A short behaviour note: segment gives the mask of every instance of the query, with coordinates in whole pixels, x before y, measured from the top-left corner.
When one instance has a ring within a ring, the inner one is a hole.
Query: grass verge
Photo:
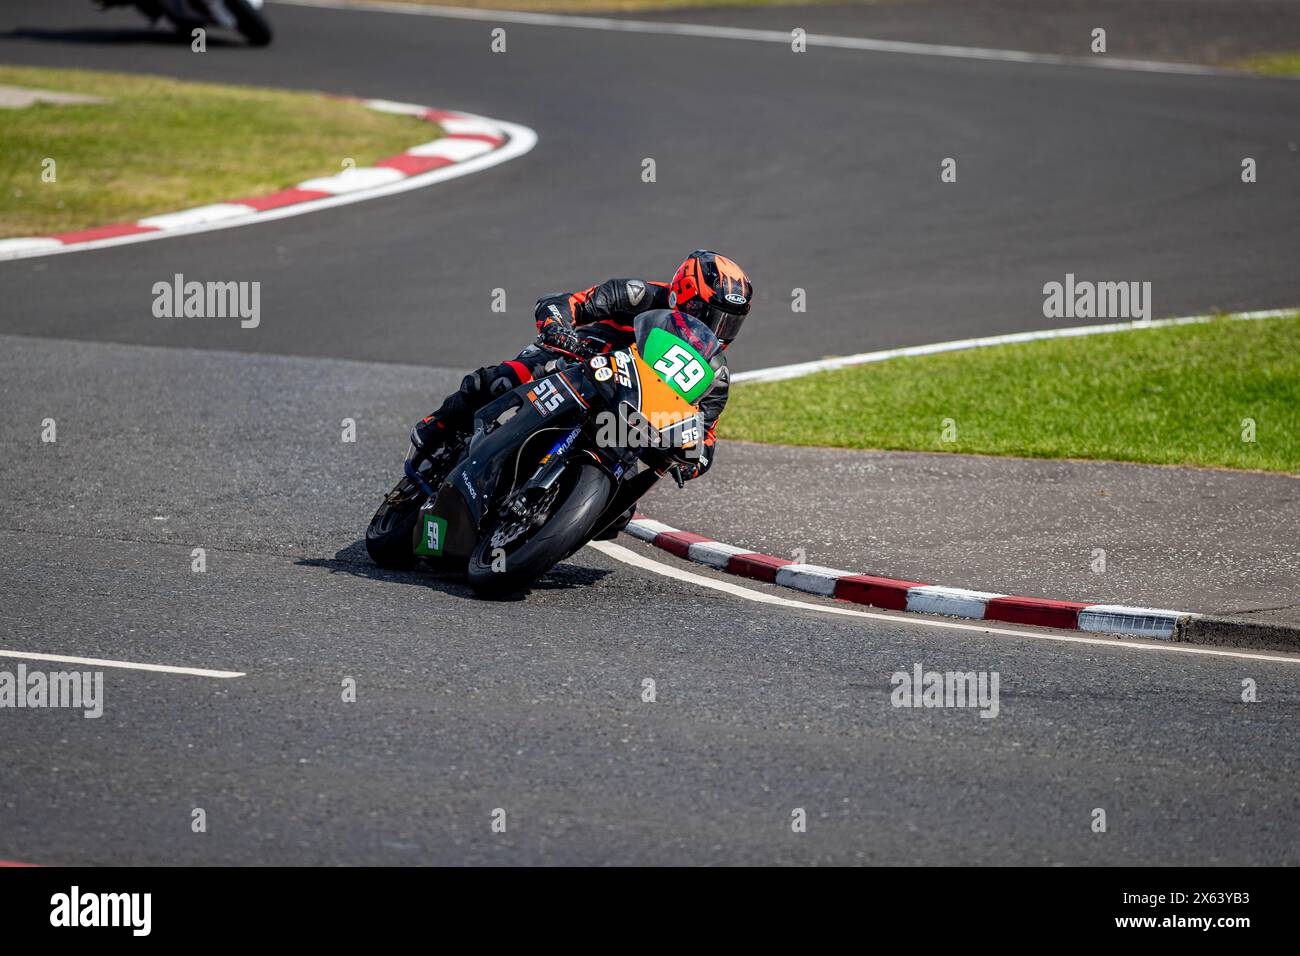
[[[1220,319],[1206,324],[1142,329],[1075,339],[1051,340],[892,360],[780,382],[736,385],[719,431],[723,438],[796,445],[970,453],[1043,458],[1103,459],[1300,473],[1300,312],[1288,317],[1251,321]]]
[[[0,66],[0,84],[108,98],[108,103],[81,105],[37,104],[25,109],[0,110],[4,147],[0,152],[0,237],[32,235],[97,226],[229,199],[274,192],[311,177],[338,173],[347,157],[361,167],[437,137],[437,126],[415,118],[379,113],[358,104],[320,95],[181,81],[173,78],[100,72]],[[43,182],[44,159],[55,159],[55,182]]]
[[[1294,52],[1266,53],[1251,55],[1229,65],[1233,67],[1273,76],[1300,76],[1300,51]]]

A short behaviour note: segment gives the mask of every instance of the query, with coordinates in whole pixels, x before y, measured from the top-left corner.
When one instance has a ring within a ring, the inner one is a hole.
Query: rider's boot
[[[468,430],[459,424],[460,416],[448,416],[444,414],[443,407],[423,419],[412,428],[411,442],[427,456],[431,456],[454,439],[465,434]]]
[[[437,409],[414,426],[411,437],[413,443],[430,456],[454,438],[467,436],[472,431],[475,412],[489,402],[491,395],[487,382],[489,369],[479,369],[464,378],[459,389],[449,395]]]

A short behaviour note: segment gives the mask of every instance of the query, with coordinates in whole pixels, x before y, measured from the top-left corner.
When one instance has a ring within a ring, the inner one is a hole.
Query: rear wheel
[[[272,31],[265,15],[246,0],[226,0],[227,8],[235,19],[238,31],[245,37],[251,46],[259,47],[269,45],[272,39]]]
[[[512,515],[499,517],[487,528],[471,556],[468,567],[469,583],[480,596],[501,596],[522,590],[583,544],[609,500],[611,481],[600,468],[585,462],[574,462],[561,477],[551,501],[541,503],[548,517],[539,525]]]
[[[366,549],[376,564],[386,569],[403,570],[411,568],[417,559],[413,551],[413,534],[420,508],[428,497],[407,477],[403,477],[392,491],[387,495],[372,519],[366,531]]]
[[[417,483],[406,473],[386,496],[367,528],[366,543],[368,552],[377,565],[386,568],[404,570],[415,565],[414,532],[420,509],[430,499],[423,489],[438,489],[462,455],[468,438],[458,432],[445,435],[442,443],[435,447],[412,447],[406,463],[418,473],[423,484]]]

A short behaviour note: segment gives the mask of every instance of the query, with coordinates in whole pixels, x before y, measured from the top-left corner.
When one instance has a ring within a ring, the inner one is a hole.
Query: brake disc
[[[508,502],[504,510],[503,518],[508,520],[495,530],[490,540],[490,547],[495,548],[502,548],[514,541],[531,528],[543,524],[558,494],[558,486],[553,486],[546,494],[533,505],[518,511],[519,499],[515,498]]]

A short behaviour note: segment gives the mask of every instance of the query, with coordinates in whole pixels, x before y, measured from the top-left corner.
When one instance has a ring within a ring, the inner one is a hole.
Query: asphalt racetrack
[[[455,578],[378,571],[359,542],[370,514],[398,473],[408,427],[470,368],[511,355],[528,340],[535,296],[621,274],[666,275],[686,251],[705,244],[737,256],[757,279],[757,304],[732,366],[744,369],[870,349],[1043,327],[1041,283],[1066,274],[1153,282],[1155,316],[1296,304],[1298,83],[1283,80],[1167,74],[821,49],[797,56],[781,45],[509,24],[507,53],[491,54],[488,21],[270,5],[278,39],[268,51],[213,44],[206,55],[148,37],[131,13],[97,14],[88,3],[10,0],[0,12],[0,62],[124,70],[428,103],[527,124],[541,137],[532,153],[482,173],[414,192],[272,223],[0,264],[0,650],[242,673],[228,678],[105,666],[104,716],[33,710],[5,712],[0,785],[0,858],[42,863],[924,863],[1297,864],[1300,657],[1171,648],[1007,626],[1001,634],[932,617],[828,613],[829,603],[767,604],[627,562],[637,557],[723,581],[629,540],[579,553],[520,601],[481,603]],[[154,319],[151,287],[173,276],[262,282],[262,322]],[[998,672],[1001,711],[894,709],[889,677],[920,662],[925,669]],[[834,485],[810,477],[799,506],[834,510]],[[1241,157],[1258,159],[1259,183],[1240,183]],[[958,158],[958,183],[939,183],[942,158]],[[37,440],[45,417],[58,420],[57,444]],[[790,312],[793,288],[807,289],[808,313]],[[491,312],[493,289],[507,290],[509,313]],[[357,422],[356,443],[339,441],[343,418]],[[207,572],[191,572],[193,548],[205,548]],[[807,811],[807,833],[790,831],[795,808]],[[645,157],[656,159],[657,182],[640,181]],[[1241,703],[1245,679],[1259,687],[1259,703]],[[507,832],[491,832],[494,809],[507,811]],[[206,811],[207,833],[191,831],[193,809]]]

